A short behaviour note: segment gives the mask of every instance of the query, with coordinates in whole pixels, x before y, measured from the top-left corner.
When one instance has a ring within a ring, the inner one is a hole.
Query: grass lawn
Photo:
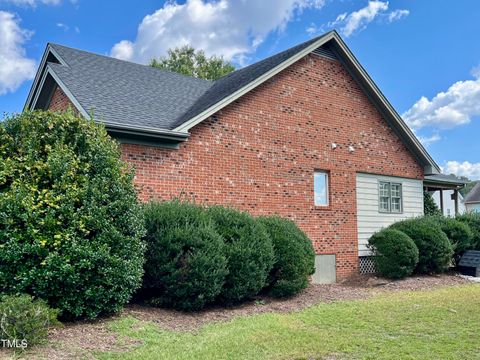
[[[179,332],[163,330],[153,323],[140,321],[130,317],[124,317],[112,323],[111,330],[125,336],[141,340],[142,344],[129,352],[96,353],[100,359],[287,359],[319,358],[338,359],[362,358],[371,359],[480,359],[480,285],[465,285],[428,291],[385,293],[364,301],[346,301],[329,304],[320,304],[299,312],[284,314],[266,314],[236,318],[230,322],[207,325],[194,332]]]

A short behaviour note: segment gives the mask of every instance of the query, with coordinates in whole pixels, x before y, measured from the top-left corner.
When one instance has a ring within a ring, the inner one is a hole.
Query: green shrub
[[[4,343],[8,346],[19,347],[27,347],[44,342],[47,338],[49,326],[58,324],[57,318],[58,311],[50,308],[43,300],[34,300],[30,295],[10,295],[0,297],[0,339],[8,341],[10,344]]]
[[[151,203],[145,207],[145,215],[147,231],[146,239],[147,245],[144,284],[144,288],[149,296],[153,298],[152,303],[176,308],[182,310],[199,310],[217,297],[224,283],[227,272],[223,241],[219,234],[212,227],[204,209],[193,204],[176,201],[158,203]]]
[[[406,277],[412,274],[418,264],[419,258],[419,252],[417,247],[411,238],[401,231],[392,229],[384,229],[370,236],[368,247],[373,251],[374,259],[377,269],[381,275],[387,278],[398,279]]]
[[[449,266],[452,260],[453,250],[451,245],[447,237],[436,222],[428,218],[414,218],[398,222],[390,226],[391,229],[395,229],[403,232],[413,240],[419,251],[419,261],[415,271],[418,273],[437,273],[445,271]]]
[[[267,277],[274,263],[274,253],[272,243],[264,227],[247,213],[234,210],[218,206],[213,206],[208,209],[208,213],[213,220],[216,229],[224,239],[228,273],[225,283],[219,296],[219,301],[229,304],[237,302],[256,295],[266,284]]]
[[[453,218],[440,216],[432,219],[438,223],[441,229],[447,236],[452,246],[454,253],[454,258],[456,262],[460,259],[464,252],[473,248],[472,240],[473,234],[469,226],[465,223],[459,221]]]
[[[82,317],[93,318],[100,314],[118,311],[130,298],[132,294],[140,285],[143,272],[143,260],[144,245],[141,240],[144,230],[142,217],[133,183],[133,173],[120,158],[120,151],[117,145],[109,136],[103,127],[70,113],[25,112],[5,119],[0,125],[0,289],[6,293],[27,293],[46,300],[51,306],[60,310],[63,317],[70,318]]]
[[[314,273],[315,253],[311,242],[304,232],[300,230],[293,221],[275,216],[269,217],[261,217],[257,219],[266,229],[272,241],[275,255],[275,262],[269,275],[268,284],[268,292],[270,296],[280,297],[291,296],[299,292],[308,286],[309,280],[309,276]]]
[[[471,242],[472,244],[472,248],[476,250],[480,250],[480,213],[471,212],[456,216],[456,220],[457,220],[468,225],[472,233],[472,238]]]
[[[424,194],[424,214],[427,216],[437,216],[442,215],[441,211],[435,202],[431,194],[425,191]]]

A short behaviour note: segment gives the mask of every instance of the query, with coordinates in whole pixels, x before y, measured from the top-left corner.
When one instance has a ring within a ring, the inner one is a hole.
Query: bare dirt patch
[[[113,332],[108,329],[110,323],[119,317],[118,315],[107,319],[100,319],[93,322],[82,322],[68,323],[60,327],[52,328],[49,333],[48,343],[27,351],[18,357],[22,359],[47,359],[51,360],[90,359],[95,359],[94,353],[107,351],[114,352],[121,352],[130,350],[139,343],[137,340],[121,336]]]

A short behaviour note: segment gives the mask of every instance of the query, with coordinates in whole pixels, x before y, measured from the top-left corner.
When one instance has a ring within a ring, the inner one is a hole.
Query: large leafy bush
[[[459,260],[465,251],[472,249],[473,245],[472,242],[473,234],[469,226],[465,223],[459,221],[453,218],[440,216],[431,219],[438,223],[441,229],[447,236],[453,248],[455,261]]]
[[[466,224],[467,224],[472,232],[471,246],[473,249],[480,250],[480,213],[473,212],[469,212],[458,216],[455,219]]]
[[[314,273],[315,253],[311,242],[304,232],[303,233],[293,221],[275,216],[270,217],[261,217],[257,219],[266,229],[273,243],[275,258],[275,262],[269,276],[268,283],[268,291],[269,295],[277,297],[292,296],[308,286],[309,276]]]
[[[198,310],[216,298],[223,286],[227,272],[223,240],[213,228],[203,208],[190,203],[175,201],[159,203],[151,203],[145,207],[145,215],[147,231],[146,239],[147,245],[144,285],[144,295],[153,298],[152,302],[159,305],[163,305],[183,310]]]
[[[451,245],[447,237],[436,222],[428,218],[412,218],[395,223],[389,227],[403,232],[413,240],[419,251],[419,261],[415,271],[419,273],[436,273],[445,271],[449,266],[452,260],[453,250]]]
[[[218,232],[224,239],[228,273],[225,283],[219,296],[220,301],[228,304],[241,301],[257,294],[266,285],[267,277],[274,263],[274,253],[271,239],[264,227],[247,213],[218,206],[213,206],[208,209],[208,213],[211,217]]]
[[[23,294],[21,295],[12,295],[0,297],[0,339],[10,346],[23,348],[44,342],[47,338],[49,326],[58,324],[57,315],[58,317],[58,310],[52,309],[47,305],[45,301],[38,299],[34,300],[30,295]]]
[[[380,274],[387,278],[398,279],[411,275],[416,267],[419,260],[419,252],[417,247],[411,238],[401,231],[392,229],[384,229],[370,236],[369,243],[369,248],[373,251],[376,267]]]
[[[116,143],[109,137],[104,128],[71,113],[26,112],[6,119],[0,125],[0,290],[5,293],[27,293],[46,300],[52,307],[60,309],[63,317],[95,317],[100,314],[118,311],[128,300],[142,282],[144,245],[141,240],[144,230],[143,223],[133,183],[133,173],[120,158],[120,151]]]

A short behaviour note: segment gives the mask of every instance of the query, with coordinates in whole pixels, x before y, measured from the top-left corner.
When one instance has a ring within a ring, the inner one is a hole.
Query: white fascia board
[[[248,84],[220,101],[196,116],[180,125],[174,129],[175,131],[186,132],[193,127],[244,95],[263,83],[288,67],[311,52],[315,49],[324,44],[333,38],[334,38],[334,32],[331,32],[298,53],[294,55],[285,61]]]
[[[33,106],[31,101],[35,98],[39,95],[34,93],[36,88],[38,93],[42,90],[45,73],[44,71],[46,64],[46,60],[51,52],[56,57],[61,65],[67,65],[65,61],[61,57],[49,44],[46,48],[43,55],[35,77],[29,92],[24,108],[30,110]],[[37,87],[40,81],[42,83]],[[40,75],[43,73],[43,76]]]
[[[68,98],[77,109],[85,118],[90,119],[90,116],[86,110],[82,107],[78,101],[70,91],[67,87],[49,66],[47,65],[44,75],[40,84],[39,90],[36,95],[32,104],[32,108],[36,107],[35,106],[47,75],[51,75],[52,77]]]
[[[371,89],[378,99],[397,123],[399,124],[401,128],[412,141],[417,148],[424,156],[438,173],[441,172],[439,167],[405,122],[386,98],[378,87],[345,44],[340,36],[336,35],[335,40],[347,58],[352,63]]]

